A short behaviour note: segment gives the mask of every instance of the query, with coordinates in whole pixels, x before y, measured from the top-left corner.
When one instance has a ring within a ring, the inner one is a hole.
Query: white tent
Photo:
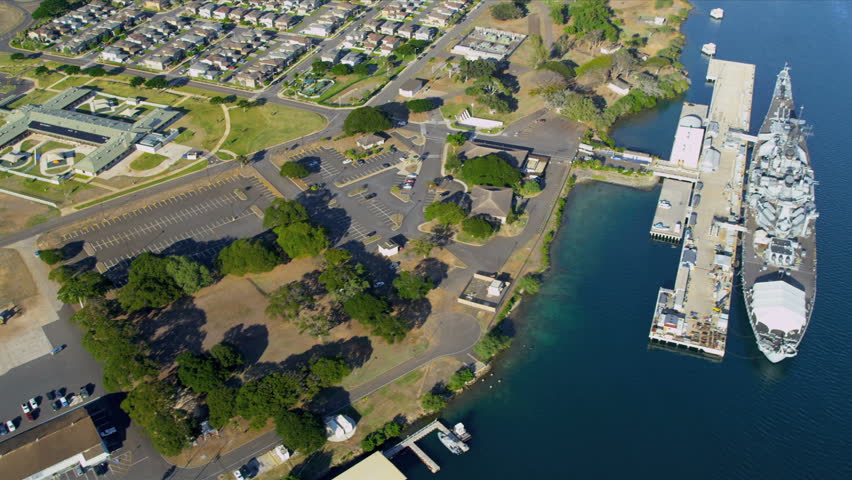
[[[767,326],[770,331],[775,330],[784,332],[785,334],[802,329],[806,322],[806,311],[805,292],[784,281],[759,282],[754,285],[753,294],[753,309],[757,321]]]

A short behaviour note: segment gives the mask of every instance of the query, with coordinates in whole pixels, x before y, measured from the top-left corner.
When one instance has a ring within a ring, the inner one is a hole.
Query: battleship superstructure
[[[809,130],[795,110],[789,69],[786,65],[778,75],[771,104],[759,133],[749,166],[746,187],[746,231],[743,243],[743,261],[741,271],[744,295],[750,322],[759,348],[773,364],[796,355],[811,318],[816,292],[816,252],[815,221],[818,217],[815,202],[815,181],[806,141]]]

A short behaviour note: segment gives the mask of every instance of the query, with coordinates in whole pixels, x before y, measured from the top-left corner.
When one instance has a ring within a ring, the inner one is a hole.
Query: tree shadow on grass
[[[170,365],[182,351],[189,351],[200,354],[206,334],[201,328],[206,324],[206,312],[196,306],[192,297],[185,297],[161,309],[145,309],[130,315],[130,319],[137,327],[141,338],[147,342],[150,349],[150,358],[161,365]]]
[[[363,366],[371,358],[373,351],[371,340],[364,336],[359,336],[327,343],[315,345],[305,352],[291,355],[281,362],[261,362],[252,364],[246,371],[245,375],[247,380],[261,378],[272,373],[283,371],[298,371],[309,364],[312,359],[328,357],[341,356],[352,369]]]
[[[423,260],[416,266],[414,270],[415,274],[427,277],[431,280],[436,287],[439,286],[442,281],[448,277],[448,272],[449,268],[447,264],[435,258],[430,257]]]
[[[422,298],[418,300],[401,302],[395,306],[397,315],[408,323],[411,329],[415,329],[423,326],[429,316],[432,312],[431,302],[426,298]]]
[[[235,347],[242,353],[245,360],[245,364],[250,365],[257,363],[262,356],[269,344],[268,331],[267,327],[261,324],[251,325],[245,328],[244,324],[239,324],[229,329],[224,335],[222,343],[226,343]]]

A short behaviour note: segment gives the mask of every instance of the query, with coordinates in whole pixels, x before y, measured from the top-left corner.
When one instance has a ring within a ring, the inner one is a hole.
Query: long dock
[[[669,164],[662,167],[661,171],[697,173],[689,204],[685,210],[683,243],[674,288],[660,288],[656,301],[649,341],[722,358],[725,352],[730,306],[740,229],[738,216],[741,208],[747,146],[753,137],[747,136],[750,120],[755,69],[754,65],[711,59],[706,79],[715,83],[711,104],[705,118],[700,113],[705,106],[685,104]]]
[[[440,470],[440,466],[425,453],[416,443],[417,442],[437,430],[445,434],[451,434],[451,430],[444,425],[440,420],[436,419],[403,440],[398,444],[383,452],[383,453],[389,460],[401,452],[406,448],[410,448],[415,455],[423,461],[432,473],[436,473]],[[465,441],[470,437],[459,439]]]

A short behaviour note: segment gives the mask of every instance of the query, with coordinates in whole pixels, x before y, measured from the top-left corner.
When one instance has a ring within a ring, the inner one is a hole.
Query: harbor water
[[[734,298],[726,357],[720,362],[649,348],[647,336],[658,286],[673,286],[678,249],[649,240],[648,231],[658,193],[602,184],[578,185],[569,198],[562,227],[553,245],[552,269],[540,294],[522,305],[513,318],[516,337],[512,350],[498,361],[492,375],[450,405],[442,416],[449,425],[462,420],[473,436],[470,452],[454,457],[433,436],[418,443],[442,468],[435,476],[411,455],[403,455],[398,462],[409,479],[671,478],[722,479],[852,479],[852,330],[850,296],[852,264],[848,223],[852,213],[848,192],[852,174],[848,80],[852,75],[850,16],[852,1],[699,1],[685,26],[688,42],[683,61],[694,80],[685,100],[709,104],[712,87],[703,83],[708,61],[699,54],[702,43],[716,42],[720,59],[757,64],[751,127],[755,133],[768,107],[775,76],[787,60],[792,66],[794,97],[815,129],[809,144],[817,179],[819,273],[816,309],[798,357],[774,365],[765,360],[755,346],[738,290]],[[613,135],[621,145],[668,156],[681,104],[673,102],[622,123]],[[725,8],[724,21],[714,22],[707,16],[712,7]]]

